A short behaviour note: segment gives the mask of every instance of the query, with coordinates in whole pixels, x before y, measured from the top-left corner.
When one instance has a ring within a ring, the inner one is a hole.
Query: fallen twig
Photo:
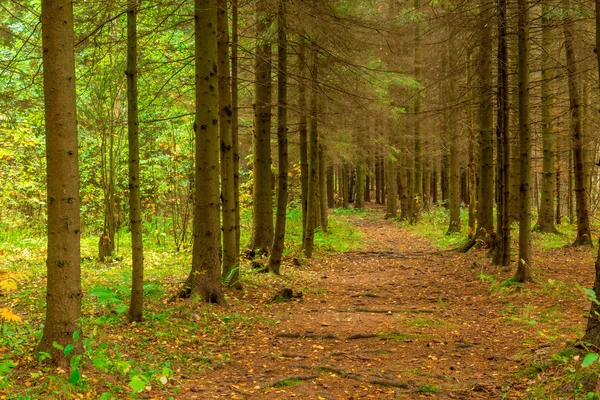
[[[329,339],[338,340],[340,339],[336,336],[332,334],[326,334],[322,335],[310,333],[287,333],[283,332],[285,333],[280,333],[276,334],[276,337],[281,338],[300,338],[304,339],[308,338],[315,339]]]
[[[269,388],[271,387],[275,387],[278,385],[287,381],[306,381],[310,380],[315,379],[319,376],[317,375],[309,375],[307,376],[289,376],[279,379],[273,381],[269,383],[262,386],[261,389]]]

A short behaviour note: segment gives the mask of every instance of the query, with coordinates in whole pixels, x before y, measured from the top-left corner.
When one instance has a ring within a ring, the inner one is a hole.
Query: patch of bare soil
[[[261,325],[230,346],[231,360],[218,369],[201,371],[195,376],[188,376],[187,389],[176,398],[300,399],[407,399],[430,398],[468,399],[498,399],[507,394],[512,398],[526,397],[528,385],[538,379],[544,370],[535,371],[535,366],[565,346],[566,340],[576,338],[583,326],[587,301],[575,290],[575,283],[590,284],[593,263],[575,250],[557,250],[545,254],[536,250],[536,282],[521,287],[501,284],[512,276],[514,270],[491,267],[484,251],[473,251],[466,255],[453,252],[441,252],[431,247],[425,239],[417,237],[391,222],[382,220],[357,220],[364,235],[364,246],[361,251],[331,255],[311,262],[306,272],[314,274],[316,283],[301,298],[279,303],[269,303],[268,299],[256,307],[259,312],[280,323]]]

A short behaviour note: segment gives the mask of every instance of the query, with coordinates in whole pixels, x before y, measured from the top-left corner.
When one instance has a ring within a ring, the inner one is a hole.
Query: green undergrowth
[[[82,288],[83,292],[81,331],[85,352],[81,358],[81,375],[73,377],[67,371],[57,370],[39,362],[33,351],[42,334],[45,305],[45,274],[46,240],[41,234],[30,231],[3,231],[0,246],[0,273],[19,271],[16,290],[0,295],[0,311],[7,306],[22,322],[0,320],[0,399],[70,398],[81,395],[102,399],[125,398],[176,398],[186,390],[185,376],[197,375],[198,371],[214,369],[232,362],[234,348],[244,346],[244,335],[279,322],[260,314],[256,307],[272,307],[268,300],[284,285],[309,294],[313,275],[303,267],[293,267],[287,260],[279,277],[251,270],[248,261],[243,261],[241,268],[241,281],[244,291],[226,289],[227,308],[207,305],[197,299],[185,301],[169,301],[180,288],[188,274],[191,263],[191,248],[177,252],[168,232],[157,229],[164,224],[147,224],[144,238],[145,294],[144,322],[131,325],[126,322],[131,283],[129,233],[124,230],[116,236],[118,252],[109,262],[101,263],[96,258],[98,239],[96,235],[84,235],[81,241]],[[328,232],[317,232],[315,240],[316,256],[323,257],[329,252],[338,252],[360,247],[360,233],[345,212],[331,212]],[[299,210],[292,208],[288,214],[286,260],[299,254],[302,218]],[[251,223],[249,211],[244,211],[242,221],[242,243],[248,242]],[[255,300],[243,301],[244,296]]]
[[[406,229],[422,237],[429,239],[434,246],[444,249],[449,249],[456,248],[465,243],[469,233],[468,220],[468,209],[463,207],[461,210],[461,231],[456,233],[448,234],[449,220],[449,212],[445,207],[437,206],[426,212],[423,212],[419,221],[415,224],[411,224],[407,221],[398,222]],[[532,245],[543,250],[547,250],[565,247],[573,243],[576,236],[576,225],[569,223],[568,218],[563,218],[562,223],[556,226],[558,233],[554,234],[550,233],[546,233],[532,232]],[[516,249],[518,237],[518,223],[514,222],[512,226],[511,233],[511,239],[514,243]],[[532,230],[538,216],[532,215]],[[593,232],[597,231],[593,228]]]

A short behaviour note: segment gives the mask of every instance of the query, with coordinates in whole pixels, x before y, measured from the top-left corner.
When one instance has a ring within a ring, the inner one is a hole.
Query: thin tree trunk
[[[217,7],[216,0],[195,0],[195,28],[196,98],[196,119],[195,124],[196,146],[195,166],[196,170],[195,183],[194,238],[192,256],[192,269],[180,296],[187,297],[196,294],[205,302],[225,304],[225,300],[221,286],[221,249],[219,205],[219,136],[218,119],[219,101],[218,90],[219,80],[217,68],[218,61],[217,34]]]
[[[307,218],[304,251],[306,257],[311,258],[313,253],[314,243],[314,234],[317,223],[317,210],[320,206],[318,199],[319,182],[318,169],[318,125],[317,121],[318,99],[318,54],[316,44],[311,44],[311,55],[312,69],[311,73],[312,81],[311,89],[310,122],[308,154],[309,164],[308,196],[307,211]]]
[[[519,222],[519,255],[517,271],[514,280],[518,282],[525,282],[531,279],[531,247],[530,243],[531,229],[531,133],[529,89],[529,5],[527,0],[518,0],[518,46],[519,110],[520,162],[520,182],[521,210]]]
[[[286,0],[279,0],[278,7],[278,120],[277,124],[278,144],[278,155],[279,167],[277,197],[277,210],[274,237],[272,249],[269,261],[269,271],[279,275],[284,247],[288,192],[288,177],[289,163],[288,159],[287,114],[287,86],[288,82],[287,71],[287,43]]]
[[[330,165],[327,169],[327,193],[328,207],[332,209],[335,205],[335,197],[334,188],[335,188],[334,181],[334,167]]]
[[[239,264],[235,223],[235,216],[236,212],[235,205],[234,166],[231,131],[231,94],[229,54],[229,30],[227,4],[227,0],[217,0],[218,12],[218,63],[219,85],[219,118],[221,169],[221,195],[223,243],[223,279],[226,285],[241,287],[239,280]]]
[[[128,116],[128,136],[129,154],[128,158],[129,172],[129,203],[132,257],[132,288],[128,318],[130,322],[141,322],[143,315],[143,275],[144,271],[143,262],[142,215],[140,192],[140,182],[139,135],[137,69],[137,11],[138,7],[137,0],[129,0],[127,12],[127,81]]]
[[[457,112],[451,108],[456,102],[456,93],[458,93],[458,88],[457,81],[451,78],[446,86],[447,94],[447,113],[448,144],[449,150],[448,154],[449,162],[449,208],[450,214],[449,227],[447,233],[449,234],[461,231],[460,206],[460,193],[459,189],[460,181],[460,170],[458,160],[459,135],[458,130]],[[447,72],[454,70],[454,47],[452,42],[448,45],[446,58]]]
[[[233,171],[234,193],[235,221],[236,247],[236,259],[239,260],[241,244],[240,243],[241,232],[240,227],[240,189],[239,166],[240,159],[239,150],[239,98],[238,79],[239,72],[238,43],[239,39],[238,28],[239,13],[238,0],[231,0],[232,8],[232,25],[231,48],[231,102],[232,106],[231,125],[232,148],[233,156]]]
[[[255,86],[253,157],[253,214],[252,237],[249,246],[251,250],[267,254],[273,241],[272,175],[271,168],[271,148],[270,144],[272,111],[271,106],[272,96],[271,69],[271,60],[272,56],[271,43],[268,37],[271,25],[271,18],[269,0],[256,0],[255,6],[256,20]]]
[[[308,200],[308,183],[309,179],[308,156],[307,112],[307,105],[305,79],[306,77],[306,47],[302,42],[299,46],[298,56],[300,84],[299,87],[299,123],[299,139],[301,186],[302,219],[303,227],[303,239],[306,235],[307,208]]]
[[[50,362],[65,369],[69,366],[69,356],[54,346],[55,342],[64,347],[71,344],[76,346],[70,357],[82,351],[81,340],[74,340],[74,332],[80,332],[81,304],[82,295],[80,273],[80,206],[76,106],[73,15],[73,9],[71,0],[42,1],[42,43],[43,49],[44,110],[46,135],[47,187],[47,226],[48,240],[46,265],[47,277],[46,314],[43,333],[36,353],[46,352],[51,355]]]
[[[328,227],[328,216],[327,181],[326,149],[321,140],[319,143],[319,181],[320,191],[320,226],[322,230],[326,232]]]
[[[506,0],[498,0],[498,7],[498,92],[497,123],[496,127],[498,152],[497,157],[497,182],[497,242],[492,263],[496,265],[507,266],[510,262],[510,232],[509,209],[509,181],[510,145],[508,137],[509,126],[508,63]]]
[[[564,1],[567,16],[563,25],[567,66],[567,76],[569,92],[571,119],[571,129],[573,136],[574,170],[577,222],[577,237],[572,245],[577,246],[592,246],[587,197],[585,191],[585,184],[582,133],[581,106],[579,98],[578,78],[577,71],[575,49],[573,38],[574,23],[571,15],[570,2],[569,0]]]
[[[480,34],[478,80],[479,91],[478,96],[479,105],[478,114],[478,123],[481,149],[480,168],[480,200],[478,204],[478,224],[476,238],[482,241],[487,247],[492,246],[491,237],[494,226],[493,208],[494,204],[494,168],[493,145],[493,104],[492,73],[491,69],[492,63],[492,50],[493,46],[491,26],[492,14],[490,4],[484,0],[480,0]]]
[[[552,112],[553,96],[550,86],[550,81],[552,78],[549,52],[552,44],[550,13],[550,7],[547,0],[542,2],[542,41],[541,64],[541,89],[542,111],[542,131],[543,153],[543,178],[540,210],[537,223],[535,229],[544,233],[557,233],[554,223],[554,202],[555,180],[554,161],[555,157],[554,150],[554,135],[552,123]]]

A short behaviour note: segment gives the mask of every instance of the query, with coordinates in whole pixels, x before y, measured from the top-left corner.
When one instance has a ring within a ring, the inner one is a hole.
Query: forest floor
[[[377,217],[354,220],[363,234],[361,250],[328,255],[307,263],[305,272],[315,277],[302,299],[274,304],[263,310],[265,316],[280,323],[247,332],[232,349],[230,362],[220,368],[188,379],[189,394],[180,398],[345,399],[448,398],[467,399],[534,398],[572,398],[595,390],[596,381],[585,374],[578,376],[578,357],[566,344],[581,335],[589,303],[576,285],[590,286],[593,264],[590,253],[571,249],[535,250],[535,282],[524,285],[511,282],[512,268],[491,267],[484,250],[463,254],[433,248],[429,241],[383,219],[379,212]],[[253,292],[245,299],[258,304],[265,297],[259,292]],[[572,371],[568,380],[563,379],[566,364]]]
[[[44,284],[43,276],[34,276],[19,297],[8,297],[9,303],[32,327],[5,326],[0,342],[0,355],[12,356],[13,370],[0,394],[0,398],[94,398],[203,399],[220,398],[243,399],[406,399],[429,398],[470,399],[545,399],[586,398],[587,393],[598,391],[598,364],[583,369],[580,362],[586,354],[568,346],[583,334],[589,302],[581,289],[592,285],[595,251],[562,247],[565,237],[534,235],[534,282],[519,285],[512,281],[513,267],[492,267],[484,249],[463,254],[448,250],[449,242],[434,221],[426,218],[417,228],[383,218],[383,210],[375,208],[366,213],[341,213],[333,218],[336,229],[352,227],[359,233],[348,235],[345,251],[320,251],[314,260],[301,260],[302,265],[293,267],[291,254],[280,278],[251,272],[244,281],[244,291],[227,291],[228,307],[222,308],[191,301],[168,303],[186,275],[188,259],[169,260],[173,267],[165,268],[167,253],[146,255],[148,281],[145,287],[148,302],[145,322],[132,327],[123,320],[128,282],[125,272],[114,266],[98,270],[84,266],[85,294],[83,329],[89,362],[84,368],[82,382],[73,387],[64,371],[44,369],[31,357],[43,316],[42,300],[34,296]],[[303,296],[285,301],[275,295],[285,287]],[[157,268],[170,274],[161,277]]]

